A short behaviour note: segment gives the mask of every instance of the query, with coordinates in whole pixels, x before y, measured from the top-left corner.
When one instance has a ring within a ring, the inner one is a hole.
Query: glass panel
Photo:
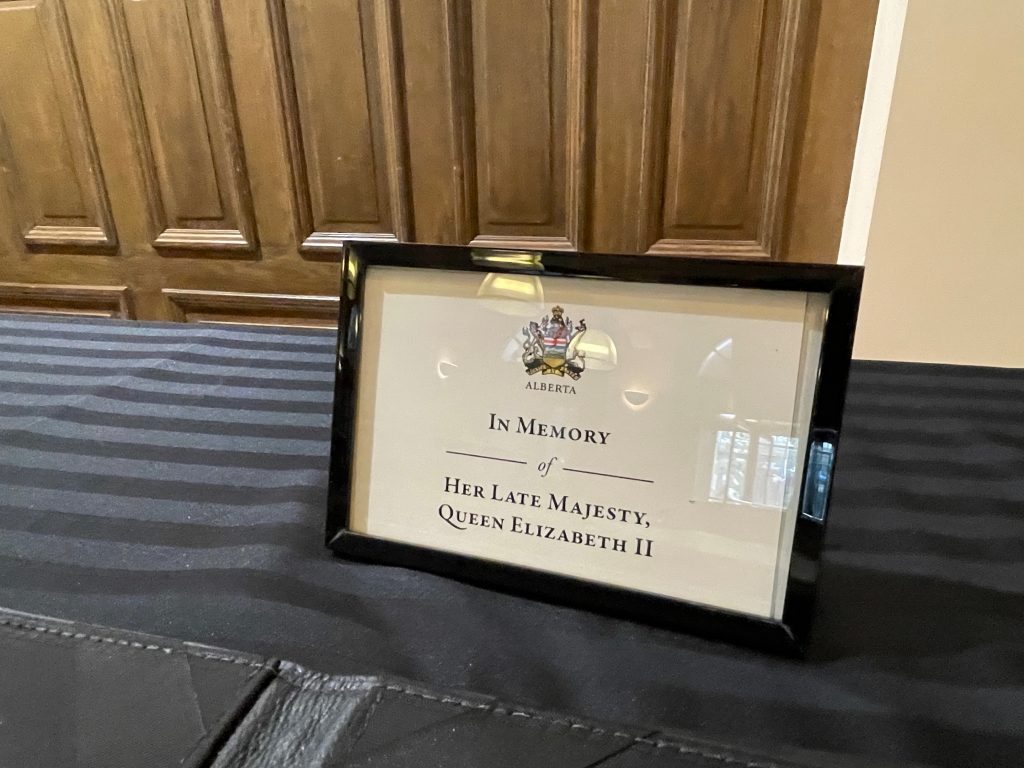
[[[351,527],[374,536],[561,573],[765,617],[781,616],[824,314],[818,298],[795,292],[626,283],[609,280],[374,267],[366,276]]]

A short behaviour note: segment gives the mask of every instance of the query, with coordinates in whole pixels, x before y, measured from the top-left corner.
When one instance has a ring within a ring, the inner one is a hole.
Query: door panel
[[[218,3],[190,3],[185,0],[111,0],[112,28],[122,60],[124,84],[131,101],[132,123],[137,133],[139,159],[145,174],[148,210],[153,226],[153,246],[171,249],[194,249],[205,255],[233,249],[252,250],[256,245],[247,175],[237,130],[235,109],[228,78],[222,22]]]
[[[171,307],[172,319],[195,323],[223,323],[253,325],[286,325],[294,327],[330,327],[335,325],[340,301],[336,297],[194,290],[164,289],[163,294]]]
[[[635,2],[600,2],[597,13],[595,101],[588,122],[593,132],[594,167],[588,248],[669,253],[779,258],[777,235],[784,204],[782,188],[786,178],[791,106],[806,22],[806,3],[790,0],[761,3],[700,0],[680,3],[649,2],[641,15]],[[636,83],[638,88],[622,88],[623,80]]]
[[[855,135],[876,4],[866,0],[295,0],[0,0],[0,69],[0,122],[0,309],[95,312],[151,319],[318,324],[331,316],[343,239],[360,238],[687,255],[708,254],[764,259],[834,260]]]
[[[33,313],[67,316],[66,315],[128,319],[131,315],[130,298],[128,288],[124,286],[77,286],[0,283],[0,303],[4,312]]]
[[[588,249],[627,252],[645,250],[653,190],[660,185],[652,176],[657,169],[650,148],[657,141],[662,118],[654,112],[658,94],[665,91],[663,54],[667,47],[664,18],[668,4],[648,0],[602,0],[592,6],[587,20],[587,77],[590,82],[585,121],[585,143],[591,171],[586,178],[583,216],[585,223],[584,247]]]
[[[722,6],[706,2],[687,4],[677,16],[672,66],[671,106],[667,123],[665,189],[659,239],[684,241],[706,239],[757,241],[762,216],[771,217],[775,212],[771,205],[765,206],[766,158],[772,155],[768,131],[771,120],[785,120],[787,75],[780,74],[780,58],[793,56],[790,37],[795,36],[795,26],[780,30],[780,18],[787,10],[786,5],[745,3]]]
[[[88,114],[85,107],[75,57],[62,7],[57,0],[2,0],[0,8],[0,149],[9,193],[8,217],[26,248],[65,247],[86,249],[115,246],[116,237]]]
[[[468,158],[476,205],[473,211],[473,243],[499,246],[517,242],[552,248],[572,248],[577,235],[569,226],[568,212],[572,209],[576,190],[570,170],[578,165],[572,139],[579,126],[578,98],[570,102],[569,93],[580,87],[579,71],[569,67],[567,52],[572,45],[571,32],[579,25],[581,3],[552,0],[487,0],[472,5],[471,29],[464,42],[472,61],[470,103],[471,113],[463,116],[474,128],[475,153]]]
[[[279,0],[270,4],[288,137],[299,234],[304,250],[337,250],[346,237],[406,238],[408,214],[399,144],[403,135],[394,81],[398,46],[391,31],[391,7],[361,0],[286,2]]]

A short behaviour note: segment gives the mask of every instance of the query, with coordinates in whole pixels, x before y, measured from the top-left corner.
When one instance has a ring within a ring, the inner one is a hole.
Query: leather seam
[[[497,706],[487,703],[479,703],[445,695],[434,695],[395,684],[373,683],[366,681],[367,686],[379,686],[385,690],[433,702],[489,713],[496,717],[517,717],[552,725],[564,726],[570,730],[597,736],[608,736],[628,740],[631,745],[643,745],[657,749],[674,751],[681,755],[692,755],[727,765],[739,766],[743,768],[784,768],[779,763],[748,759],[677,743],[588,725],[578,722]],[[336,679],[333,675],[305,671],[300,681],[278,674],[279,679],[301,690],[323,692],[335,692],[323,689],[322,684]]]
[[[274,671],[263,662],[241,657],[205,652],[183,650],[161,645],[145,643],[107,636],[58,629],[39,624],[32,624],[0,618],[0,626],[5,626],[13,629],[37,633],[43,633],[77,641],[85,641],[101,643],[139,650],[159,652],[166,654],[180,653],[184,655]]]
[[[693,755],[725,764],[740,766],[744,768],[782,768],[779,763],[772,762],[752,761],[725,754],[663,740],[644,737],[584,724],[565,719],[561,719],[524,711],[495,707],[489,704],[476,703],[448,696],[436,696],[393,684],[384,684],[385,690],[438,703],[447,704],[480,711],[486,711],[497,717],[518,717],[550,724],[568,727],[572,731],[579,731],[598,736],[610,736],[628,740],[633,744],[674,751],[682,755]]]
[[[243,687],[239,689],[242,694],[234,706],[228,708],[204,734],[182,763],[183,768],[209,768],[217,756],[256,708],[258,702],[275,679],[274,670],[264,667],[262,671],[272,673],[260,680],[258,670],[249,674]]]
[[[351,720],[352,724],[349,733],[346,734],[346,740],[350,747],[356,745],[362,737],[369,725],[371,719],[376,712],[378,707],[384,699],[387,691],[378,686],[360,713],[358,709],[353,715]]]
[[[779,764],[748,760],[667,741],[643,737],[563,719],[481,703],[476,703],[449,696],[436,696],[394,684],[383,684],[383,688],[387,691],[438,703],[487,712],[496,717],[517,717],[548,724],[567,727],[572,731],[579,731],[598,736],[609,736],[627,740],[631,743],[693,755],[725,764],[740,766],[744,768],[780,768]],[[172,654],[177,653],[215,661],[265,669],[271,672],[277,672],[263,662],[235,656],[204,652],[179,650],[171,647],[145,643],[107,636],[62,630],[39,624],[32,624],[0,618],[0,625],[17,630],[47,634],[73,640],[101,643],[127,648]],[[331,676],[314,674],[313,677],[329,678]]]

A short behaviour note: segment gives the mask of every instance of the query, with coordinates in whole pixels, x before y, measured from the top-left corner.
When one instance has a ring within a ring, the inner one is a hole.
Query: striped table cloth
[[[400,675],[442,688],[459,687],[585,717],[706,733],[707,737],[810,756],[824,765],[1019,765],[1024,746],[1024,378],[1020,371],[858,362],[852,378],[813,650],[808,661],[796,662],[483,590],[425,574],[338,561],[322,546],[333,369],[333,335],[322,331],[152,324],[0,315],[0,606],[188,639],[292,660],[326,672]]]

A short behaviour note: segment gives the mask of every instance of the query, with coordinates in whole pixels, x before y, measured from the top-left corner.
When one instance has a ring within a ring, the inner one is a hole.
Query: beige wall
[[[1024,367],[1024,0],[909,0],[865,263],[866,277],[855,351],[858,358]]]

